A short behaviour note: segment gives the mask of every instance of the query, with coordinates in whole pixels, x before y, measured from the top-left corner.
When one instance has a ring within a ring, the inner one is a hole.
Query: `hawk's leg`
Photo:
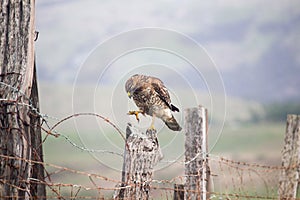
[[[153,113],[151,125],[149,129],[151,130],[155,130],[155,128],[154,124],[155,118],[156,117]]]
[[[139,123],[139,119],[138,114],[140,113],[144,115],[145,114],[144,111],[138,110],[140,111],[130,111],[126,114],[131,115],[135,115],[136,117],[136,119]]]

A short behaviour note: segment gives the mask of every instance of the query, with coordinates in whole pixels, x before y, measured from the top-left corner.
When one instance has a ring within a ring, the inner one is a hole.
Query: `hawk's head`
[[[137,74],[135,75],[134,75],[127,80],[125,85],[125,89],[129,98],[131,98],[132,97],[134,93],[137,88],[138,77],[139,75]]]

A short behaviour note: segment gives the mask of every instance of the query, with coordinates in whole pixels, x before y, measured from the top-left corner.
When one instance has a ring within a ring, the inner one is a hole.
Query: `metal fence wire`
[[[207,199],[279,199],[278,192],[280,175],[283,170],[287,170],[287,167],[272,165],[264,165],[256,163],[243,162],[236,160],[225,158],[214,154],[206,153],[206,157],[208,161],[210,175],[208,180],[209,184],[209,189],[207,192]],[[12,187],[21,190],[25,189],[19,186],[23,183],[32,183],[40,185],[45,185],[47,189],[47,197],[36,197],[34,198],[61,199],[112,199],[120,189],[135,187],[141,182],[130,185],[121,182],[121,178],[117,179],[104,174],[90,173],[86,171],[81,171],[70,167],[62,166],[40,161],[26,159],[12,155],[8,155],[0,154],[1,162],[6,162],[8,166],[9,163],[22,161],[30,165],[43,165],[44,169],[45,179],[34,178],[32,177],[26,180],[16,183],[8,181],[0,176],[0,189],[4,187]],[[124,140],[126,143],[125,135],[116,125],[107,118],[95,113],[79,113],[68,116],[62,119],[58,119],[39,112],[38,110],[29,103],[20,102],[16,99],[0,99],[0,103],[6,103],[21,107],[25,106],[29,108],[33,114],[38,115],[41,119],[40,126],[43,136],[43,143],[47,143],[47,138],[51,137],[58,138],[62,138],[75,148],[80,149],[82,153],[87,152],[94,152],[106,154],[114,154],[119,155],[121,160],[123,158],[120,153],[103,149],[89,149],[75,143],[66,135],[56,130],[57,126],[62,126],[69,120],[81,116],[94,116],[109,124]],[[149,183],[150,191],[150,197],[153,199],[173,199],[175,194],[179,190],[191,193],[203,193],[200,189],[190,191],[174,187],[174,185],[184,184],[187,175],[181,175],[167,179],[154,179]],[[63,177],[70,174],[73,176],[77,176],[79,180],[85,180],[81,182],[73,183],[67,180],[60,179],[62,182],[55,182],[57,176]],[[22,95],[18,89],[1,82],[2,86],[10,89],[15,93]],[[23,196],[4,196],[0,193],[1,198],[23,199]],[[186,161],[177,160],[175,161],[170,161],[182,165],[186,164]],[[299,169],[298,165],[293,166],[289,166],[288,169]],[[57,122],[51,125],[49,119],[53,119]],[[3,131],[9,129],[9,127],[0,127]],[[29,197],[30,197],[30,189],[25,191]],[[200,153],[195,156],[203,157],[203,153]],[[10,113],[10,115],[16,115],[19,113]],[[21,129],[18,133],[22,134]],[[25,126],[31,126],[29,123]],[[45,155],[47,158],[47,151]]]

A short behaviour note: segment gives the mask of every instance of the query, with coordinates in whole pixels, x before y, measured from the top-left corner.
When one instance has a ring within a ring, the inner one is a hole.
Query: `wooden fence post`
[[[174,195],[173,200],[184,200],[184,184],[174,184]]]
[[[297,190],[299,182],[300,152],[300,115],[287,115],[287,123],[285,137],[285,144],[282,153],[282,166],[283,168],[281,172],[279,183],[279,187],[278,191],[280,199],[283,200],[292,199],[296,199],[297,194]]]
[[[207,124],[208,126],[207,117],[207,111],[204,107],[200,106],[196,108],[190,108],[185,110],[185,173],[186,178],[185,181],[185,199],[200,199],[204,200],[209,199],[208,190],[209,171],[208,167],[207,150]]]
[[[0,128],[0,199],[46,199],[46,191],[44,181],[44,166],[40,164],[33,164],[31,160],[43,162],[41,127],[41,122],[39,114],[37,113],[39,105],[35,69],[34,43],[35,37],[35,0],[25,0],[19,1],[14,0],[10,1],[1,1],[0,28]]]
[[[158,142],[157,137],[156,130],[152,130],[148,129],[145,134],[141,132],[130,124],[128,124],[126,131],[126,139],[124,155],[124,159],[122,175],[122,184],[118,185],[115,192],[114,199],[149,199],[150,193],[150,185],[152,180],[153,170],[154,167],[162,157],[162,154]]]

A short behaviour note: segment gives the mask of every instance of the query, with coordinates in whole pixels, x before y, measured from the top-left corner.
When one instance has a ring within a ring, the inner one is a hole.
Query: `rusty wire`
[[[220,188],[214,188],[208,192],[212,199],[278,199],[277,193],[275,192],[278,186],[273,180],[277,181],[281,170],[289,170],[299,168],[293,165],[288,167],[272,165],[266,165],[262,164],[237,161],[212,154],[206,154],[210,166],[212,166],[211,171],[212,179],[216,179],[223,186]],[[33,182],[45,185],[48,189],[47,199],[105,199],[101,191],[110,191],[112,194],[114,191],[130,187],[134,187],[134,185],[120,186],[125,183],[103,175],[85,172],[54,164],[5,155],[0,155],[0,159],[6,159],[16,161],[22,160],[30,164],[39,164],[56,169],[52,174],[45,170],[46,175],[46,180],[32,179],[22,181],[27,182]],[[93,152],[109,153],[123,156],[119,153],[102,149],[96,150],[83,147],[78,145],[67,136],[55,130],[59,126],[63,126],[65,122],[73,118],[84,116],[94,116],[103,120],[114,128],[122,138],[126,144],[125,138],[123,132],[112,122],[107,118],[95,113],[78,113],[70,115],[62,119],[51,117],[57,121],[54,125],[50,126],[48,120],[49,116],[40,112],[29,103],[20,102],[14,99],[0,99],[0,102],[29,107],[33,112],[41,118],[46,127],[39,125],[46,137],[43,142],[47,142],[47,137],[52,136],[57,138],[61,137],[68,141],[71,145],[84,151]],[[183,183],[187,175],[173,177],[168,180],[152,180],[150,187],[153,193],[159,191],[159,196],[163,199],[172,198],[174,191],[173,183]],[[51,180],[51,176],[63,172],[86,177],[90,180],[90,185],[85,185],[70,183],[55,183]],[[198,157],[203,155],[203,153],[199,153],[188,162],[174,160],[169,162],[185,165],[194,160]],[[16,88],[0,82],[2,85],[23,96],[25,95]],[[100,180],[106,183],[114,184],[119,186],[112,187],[102,186],[94,180]],[[23,189],[0,178],[1,185],[9,185],[18,189]],[[96,192],[96,196],[83,195],[84,191],[92,191]],[[258,192],[258,182],[265,187],[263,192]],[[14,196],[8,197],[0,195],[1,198],[17,198]],[[184,192],[202,193],[198,191],[186,191]]]

